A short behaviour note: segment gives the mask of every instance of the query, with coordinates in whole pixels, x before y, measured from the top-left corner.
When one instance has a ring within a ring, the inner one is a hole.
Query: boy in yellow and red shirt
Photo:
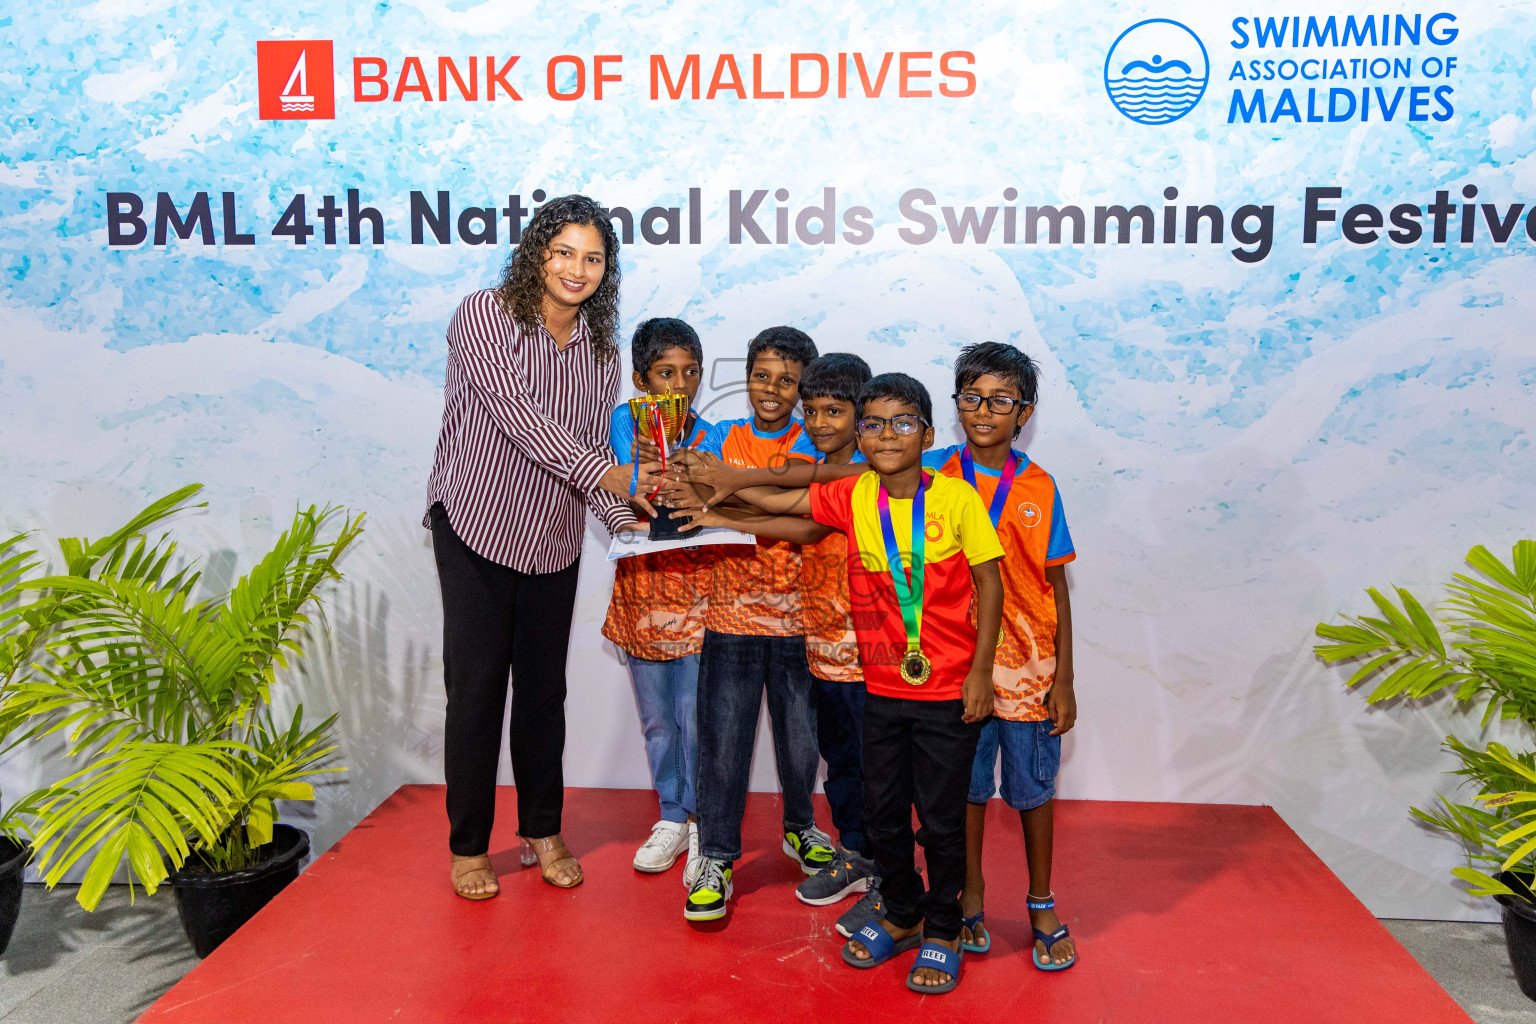
[[[751,501],[774,515],[748,527],[768,536],[785,536],[795,515],[807,513],[847,537],[850,604],[867,690],[862,736],[866,836],[883,881],[885,917],[862,926],[843,948],[843,960],[855,968],[872,968],[922,943],[906,981],[909,988],[926,995],[949,992],[959,983],[961,913],[957,895],[965,877],[966,796],[978,737],[993,702],[992,661],[1002,611],[1001,547],[976,491],[961,481],[923,471],[922,453],[933,441],[931,401],[921,383],[904,374],[883,374],[870,380],[857,403],[859,446],[871,472],[770,495],[753,492]],[[928,876],[927,890],[914,862],[913,809],[919,818]],[[696,518],[701,525],[718,525],[726,519],[714,510]]]
[[[626,653],[644,735],[647,759],[660,805],[660,818],[633,858],[634,869],[646,873],[666,872],[686,850],[684,883],[692,885],[699,868],[695,790],[697,735],[695,724],[699,662],[710,572],[709,555],[697,550],[674,550],[622,557],[615,564],[613,593],[601,634]],[[702,376],[702,349],[698,335],[685,321],[669,318],[655,318],[640,323],[631,340],[632,380],[640,394],[684,393],[693,402]],[[632,461],[637,441],[636,425],[627,401],[612,413],[610,444],[622,461]],[[684,447],[697,446],[712,427],[691,412],[684,430]]]
[[[1075,943],[1055,912],[1052,888],[1053,802],[1063,734],[1073,727],[1077,712],[1073,685],[1071,617],[1064,566],[1076,556],[1054,479],[1023,453],[1012,449],[1014,439],[1033,413],[1037,396],[1037,365],[1011,344],[983,343],[964,348],[956,362],[954,399],[967,444],[927,453],[924,465],[944,475],[968,481],[985,501],[1003,547],[1004,615],[993,673],[995,699],[993,715],[980,735],[968,801],[968,868],[962,902],[964,949],[974,953],[987,953],[991,940],[984,926],[982,856],[986,804],[996,791],[996,770],[1001,752],[1002,798],[1021,815],[1030,880],[1027,903],[1035,936],[1033,963],[1043,971],[1065,970],[1075,962]]]

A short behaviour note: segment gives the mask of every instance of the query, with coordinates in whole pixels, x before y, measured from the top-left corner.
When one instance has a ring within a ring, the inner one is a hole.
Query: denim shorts
[[[1029,810],[1040,806],[1053,798],[1060,761],[1061,737],[1049,735],[1055,724],[1048,719],[1036,722],[1011,721],[992,717],[983,725],[972,767],[968,803],[985,804],[996,792],[996,767],[1001,749],[1001,795],[1006,805],[1016,810]]]

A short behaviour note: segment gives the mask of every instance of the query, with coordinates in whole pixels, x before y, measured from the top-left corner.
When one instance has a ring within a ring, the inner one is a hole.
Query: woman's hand
[[[609,467],[598,482],[598,486],[631,502],[652,517],[656,518],[656,511],[646,497],[661,481],[660,463],[640,463],[637,477],[634,464],[617,464]]]

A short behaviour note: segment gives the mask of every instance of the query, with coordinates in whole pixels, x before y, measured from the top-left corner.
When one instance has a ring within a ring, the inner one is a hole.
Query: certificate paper
[[[622,531],[614,535],[610,543],[607,558],[611,561],[630,556],[663,551],[715,545],[752,545],[756,543],[756,536],[727,528],[706,527],[677,538],[662,540],[651,540],[645,530]]]

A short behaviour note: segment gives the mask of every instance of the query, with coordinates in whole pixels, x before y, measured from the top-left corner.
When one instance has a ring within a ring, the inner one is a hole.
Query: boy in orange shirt
[[[839,838],[837,857],[797,887],[796,898],[812,906],[831,905],[876,883],[875,903],[879,902],[877,876],[863,833],[863,775],[861,765],[861,741],[865,686],[849,606],[846,537],[831,530],[820,541],[802,547],[802,604],[808,661],[814,679],[818,747],[827,767],[824,789]],[[807,432],[819,453],[818,466],[868,466],[858,448],[856,413],[858,395],[872,375],[867,362],[852,353],[827,353],[807,366],[799,385]],[[842,921],[839,930],[848,936],[858,929]]]
[[[708,921],[723,917],[733,889],[733,863],[742,854],[740,830],[760,704],[766,691],[784,808],[782,849],[810,875],[834,858],[832,840],[815,825],[812,795],[819,762],[814,731],[815,714],[800,606],[800,550],[797,542],[761,539],[754,548],[725,547],[712,554],[709,604],[701,653],[697,709],[699,734],[698,779],[701,867],[685,902],[685,920]],[[736,467],[769,467],[795,461],[814,463],[817,453],[794,413],[802,370],[819,354],[810,337],[792,327],[773,327],[759,333],[748,346],[747,382],[752,416],[718,423],[698,448]],[[802,539],[817,539],[807,530]]]
[[[1035,936],[1033,963],[1042,971],[1063,971],[1075,963],[1075,945],[1056,913],[1051,883],[1055,782],[1060,760],[1061,736],[1073,727],[1077,713],[1073,684],[1071,615],[1064,566],[1076,555],[1054,479],[1023,453],[1012,449],[1012,442],[1035,409],[1038,368],[1028,356],[1010,344],[984,343],[963,348],[955,366],[955,402],[967,444],[927,453],[924,465],[942,474],[970,482],[987,506],[1003,547],[1004,615],[993,672],[996,705],[979,741],[968,800],[966,882],[962,896],[964,949],[976,953],[987,953],[991,940],[984,926],[982,856],[986,805],[996,790],[996,768],[1001,751],[1003,800],[1021,816],[1030,881],[1027,903]]]
[[[695,788],[697,740],[695,702],[710,569],[707,556],[695,550],[676,550],[624,557],[616,562],[612,597],[601,634],[625,652],[643,729],[648,763],[660,805],[660,818],[633,858],[634,870],[646,873],[666,872],[686,850],[684,884],[692,885],[699,868]],[[702,376],[702,348],[697,333],[683,320],[656,317],[639,324],[631,340],[632,380],[640,394],[685,393],[692,404]],[[610,442],[617,456],[631,461],[637,442],[636,424],[627,401],[612,413]],[[698,445],[712,427],[691,411],[683,433],[685,448]]]
[[[854,893],[867,892],[859,906],[839,920],[837,928],[846,937],[880,914],[878,880],[863,835],[863,784],[860,744],[865,686],[849,610],[846,544],[843,534],[823,529],[821,539],[811,542],[805,528],[810,524],[790,522],[784,525],[801,542],[801,609],[807,657],[813,680],[817,744],[828,769],[824,787],[839,837],[836,855],[796,889],[797,898],[810,905],[831,905]],[[729,494],[750,503],[754,495],[777,496],[782,487],[800,487],[862,473],[868,469],[858,448],[855,411],[859,392],[872,375],[864,359],[849,353],[827,353],[805,365],[798,390],[805,416],[804,429],[819,454],[814,465],[798,461],[762,467],[736,467],[707,457],[687,459],[688,468],[674,475],[710,489],[712,506]],[[712,520],[750,530],[755,519],[750,510]]]

